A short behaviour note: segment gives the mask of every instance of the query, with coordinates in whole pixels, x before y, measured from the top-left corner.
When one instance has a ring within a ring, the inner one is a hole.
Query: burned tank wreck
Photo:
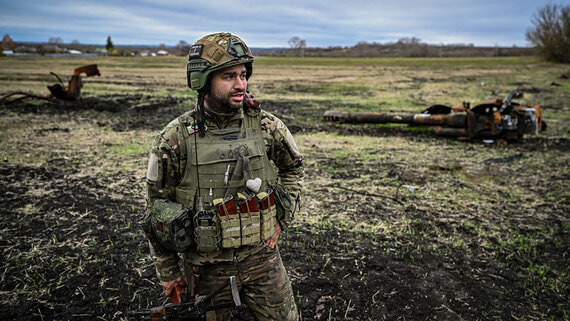
[[[460,140],[471,140],[480,139],[497,141],[498,143],[515,142],[523,138],[523,134],[536,135],[546,129],[546,124],[542,119],[542,111],[540,106],[523,105],[513,101],[513,99],[521,98],[523,93],[512,91],[507,97],[486,101],[471,108],[469,103],[464,102],[453,106],[439,105],[432,105],[418,114],[397,115],[382,113],[356,113],[342,112],[329,110],[324,113],[324,119],[327,121],[356,124],[361,123],[373,123],[377,124],[400,123],[418,126],[438,126],[434,129],[435,135],[456,137]]]

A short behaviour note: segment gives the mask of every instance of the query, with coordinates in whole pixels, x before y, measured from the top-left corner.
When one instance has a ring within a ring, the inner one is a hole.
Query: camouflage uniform
[[[278,248],[272,249],[266,246],[264,240],[256,246],[242,246],[236,249],[224,249],[218,252],[204,254],[199,252],[195,248],[183,253],[185,271],[188,281],[191,272],[200,274],[200,294],[207,294],[225,281],[231,274],[236,276],[242,300],[259,320],[298,320],[298,314],[289,280],[281,260]],[[160,199],[176,202],[174,192],[175,188],[185,174],[187,155],[185,142],[179,124],[195,117],[195,110],[186,113],[171,122],[155,138],[152,147],[147,176],[147,208],[151,209],[155,200]],[[290,132],[280,119],[263,110],[257,110],[261,116],[261,128],[268,157],[277,168],[279,182],[294,200],[298,200],[304,174],[303,157],[296,145]],[[179,257],[177,253],[160,253],[151,247],[151,253],[155,264],[158,277],[163,282],[173,280],[181,274],[178,263]],[[246,113],[242,110],[231,117],[219,116],[206,112],[205,126],[209,129],[216,129],[240,127]],[[279,225],[285,230],[292,217],[278,217]],[[229,311],[217,311],[218,320],[227,319]],[[218,296],[217,300],[226,300],[230,298],[229,289]],[[151,166],[151,162],[162,166]]]

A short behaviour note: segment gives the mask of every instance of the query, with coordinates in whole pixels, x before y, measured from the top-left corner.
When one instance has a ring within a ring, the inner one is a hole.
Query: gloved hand
[[[185,286],[185,282],[181,274],[179,277],[173,280],[165,282],[161,282],[161,284],[163,288],[164,294],[167,296],[171,296],[173,291],[176,286],[180,286],[181,287]]]

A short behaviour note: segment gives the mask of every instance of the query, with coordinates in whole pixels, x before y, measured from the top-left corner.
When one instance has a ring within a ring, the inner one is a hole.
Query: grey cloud
[[[86,43],[103,43],[107,34],[111,35],[116,43],[177,44],[181,39],[191,42],[210,32],[228,31],[240,35],[252,46],[287,46],[287,40],[294,35],[306,40],[309,46],[353,45],[359,41],[378,42],[397,41],[399,37],[414,36],[430,43],[473,43],[477,45],[525,45],[524,34],[536,9],[550,0],[479,0],[465,1],[443,0],[424,1],[416,0],[382,1],[308,1],[246,0],[197,1],[177,0],[164,2],[156,0],[110,1],[62,0],[55,4],[46,0],[21,0],[16,2],[4,0],[0,14],[0,27],[3,32],[24,38],[14,40],[43,41],[49,32],[54,36],[65,35],[64,41],[76,39]]]

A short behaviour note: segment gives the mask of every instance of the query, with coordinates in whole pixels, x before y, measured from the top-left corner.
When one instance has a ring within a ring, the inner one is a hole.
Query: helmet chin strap
[[[198,133],[200,137],[204,137],[205,135],[205,123],[204,125],[205,118],[205,114],[204,110],[205,108],[204,103],[204,99],[205,93],[203,92],[199,92],[198,97],[197,109],[196,118],[198,129]]]
[[[198,133],[201,137],[205,137],[204,118],[204,107],[203,103],[204,97],[204,93],[199,91],[198,97],[197,110],[196,114],[194,118],[194,128],[198,127]],[[201,194],[200,180],[199,169],[198,154],[197,139],[197,135],[194,135],[194,147],[196,166],[196,175],[198,194],[198,198],[199,212],[203,212],[203,204]]]

